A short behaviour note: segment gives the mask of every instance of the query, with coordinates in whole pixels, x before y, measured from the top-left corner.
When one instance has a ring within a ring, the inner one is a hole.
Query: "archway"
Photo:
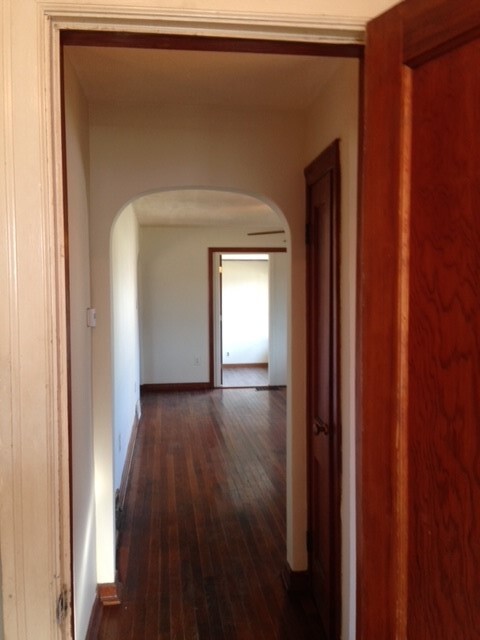
[[[280,209],[266,199],[236,191],[206,188],[183,188],[150,192],[134,198],[120,211],[112,225],[111,246],[112,314],[112,353],[114,365],[113,422],[117,424],[116,415],[134,415],[133,406],[137,401],[133,395],[130,400],[131,409],[125,407],[126,398],[121,389],[127,376],[129,390],[143,385],[213,385],[212,367],[211,300],[208,250],[214,245],[272,248],[273,252],[287,249],[289,241],[288,226]],[[141,343],[131,335],[139,333],[134,318],[137,308],[137,285],[140,277],[140,310],[143,314]],[[114,443],[121,449],[119,438],[125,440],[115,425]],[[149,258],[136,262],[141,249],[140,242]],[[187,321],[192,312],[197,322],[193,329]],[[168,307],[168,314],[161,314],[162,322],[158,322],[159,310]],[[280,228],[284,232],[281,236],[271,232]],[[115,483],[119,485],[120,475],[115,471]],[[193,260],[197,265],[188,272]],[[128,275],[135,272],[135,279]],[[137,265],[141,271],[136,275]]]
[[[140,414],[140,387],[186,389],[209,388],[211,364],[209,357],[210,341],[209,248],[213,246],[244,246],[253,248],[266,246],[265,233],[280,227],[286,231],[280,236],[272,233],[268,245],[274,250],[289,248],[289,229],[282,212],[266,198],[237,191],[196,187],[155,191],[136,196],[120,210],[112,223],[110,244],[111,304],[111,416],[110,452],[104,447],[96,451],[96,478],[102,478],[101,489],[96,495],[97,513],[110,514],[115,512],[113,501],[117,495],[117,513],[123,504],[133,443]],[[114,557],[113,538],[108,535],[114,526],[107,523],[107,532],[97,534],[97,556]],[[108,394],[96,400],[106,404],[110,399]],[[113,478],[111,491],[105,489],[109,478]]]

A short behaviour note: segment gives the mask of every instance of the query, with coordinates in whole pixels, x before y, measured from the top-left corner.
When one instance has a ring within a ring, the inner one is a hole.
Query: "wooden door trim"
[[[358,369],[357,388],[359,426],[357,454],[358,538],[357,633],[358,639],[424,637],[427,629],[438,627],[438,637],[454,637],[439,613],[451,610],[442,604],[447,588],[455,612],[454,595],[463,595],[456,574],[437,569],[437,558],[443,549],[437,539],[448,517],[449,495],[441,486],[427,489],[417,480],[438,474],[438,466],[424,458],[419,447],[419,396],[414,385],[421,379],[422,349],[416,354],[422,315],[422,297],[417,295],[422,274],[416,273],[422,246],[429,243],[419,230],[424,222],[430,233],[436,222],[436,214],[417,206],[422,185],[439,170],[432,164],[417,165],[412,184],[412,210],[410,214],[410,164],[416,162],[415,152],[421,145],[412,134],[412,79],[417,74],[434,78],[437,90],[428,96],[429,111],[423,120],[413,119],[416,135],[442,102],[441,89],[457,98],[456,87],[445,79],[449,75],[478,91],[477,81],[471,82],[475,68],[459,76],[459,58],[466,69],[471,52],[460,51],[480,35],[480,5],[470,0],[417,0],[400,5],[368,24],[365,60],[365,99],[363,189],[359,250],[359,261]],[[423,371],[430,384],[421,401],[427,407],[444,391],[436,376],[439,368],[434,350],[427,352],[433,367]],[[474,574],[474,555],[459,546],[454,536],[446,542],[440,538],[447,557],[451,547]],[[473,638],[478,617],[467,608],[456,611],[458,626]],[[437,552],[429,561],[434,568],[419,589],[417,582],[427,547]],[[442,503],[436,527],[432,526],[431,513],[411,510],[420,503],[420,495],[424,505]],[[425,421],[433,436],[420,442],[436,455],[438,420]],[[447,248],[449,267],[455,274],[448,285],[453,292],[460,287],[462,272],[454,269],[459,246],[453,259]],[[444,308],[439,310],[438,322],[444,319],[442,343],[460,323],[452,325]],[[443,168],[444,175],[462,173],[466,157]],[[459,397],[456,412],[466,416],[464,424],[475,424]],[[455,474],[445,465],[445,474],[455,493]],[[427,100],[422,87],[416,83],[414,99]],[[452,195],[448,181],[441,193],[447,203]],[[435,135],[442,135],[439,124],[442,111],[434,119]],[[463,465],[461,475],[476,474],[476,468]],[[448,122],[451,142],[456,136],[455,123]],[[464,514],[460,511],[455,513],[461,534]],[[438,275],[440,263],[432,260],[428,267]],[[435,321],[429,325],[425,336],[436,333]],[[464,95],[469,110],[474,90]],[[459,448],[468,448],[470,442],[459,437]],[[428,542],[415,536],[424,527]],[[474,244],[477,239],[477,228],[469,229]],[[439,221],[438,237],[446,231]],[[478,514],[475,510],[470,521],[476,522]],[[437,600],[427,599],[436,590]],[[411,69],[424,64],[424,70]],[[449,442],[441,443],[447,451]],[[458,243],[465,242],[461,233]]]
[[[480,28],[476,25],[480,25],[480,3],[476,0],[438,0],[434,8],[431,7],[431,3],[424,0],[417,0],[413,3],[409,3],[408,9],[405,13],[404,28],[404,59],[406,63],[414,67],[419,65],[434,57],[447,52],[456,46],[467,43],[480,35]]]
[[[357,638],[405,638],[406,613],[403,608],[406,583],[404,555],[406,540],[404,509],[404,467],[399,446],[402,434],[401,391],[402,345],[396,339],[401,321],[401,272],[400,237],[404,230],[397,214],[401,206],[403,170],[399,160],[403,138],[405,109],[408,105],[408,71],[402,68],[403,43],[402,20],[404,5],[398,5],[394,10],[372,21],[368,26],[365,65],[364,145],[362,199],[359,235],[359,246],[357,344],[357,400],[358,404],[357,447]],[[382,142],[389,139],[389,146]]]
[[[310,187],[326,173],[331,171],[333,180],[333,266],[332,274],[333,280],[333,290],[332,294],[333,306],[332,330],[333,340],[333,368],[332,372],[334,428],[331,436],[333,440],[332,479],[333,507],[331,535],[333,555],[332,560],[332,601],[334,606],[332,614],[333,640],[340,638],[341,628],[341,486],[342,474],[341,423],[341,405],[340,400],[341,378],[340,355],[340,230],[341,208],[340,157],[340,140],[336,139],[314,160],[304,170],[306,189],[307,290],[307,306],[306,310],[307,324],[307,419],[308,531],[312,530],[311,462],[312,448],[312,432],[313,414],[310,381],[315,363],[312,332],[315,298],[312,301],[312,246],[309,241],[310,209]],[[309,574],[312,569],[311,552],[309,548]]]
[[[290,40],[292,41],[249,37],[244,37],[163,33],[136,33],[119,31],[71,29],[61,31],[62,44],[72,46],[88,46],[159,49],[194,51],[204,51],[277,54],[307,56],[361,57],[363,53],[363,43],[339,43]]]

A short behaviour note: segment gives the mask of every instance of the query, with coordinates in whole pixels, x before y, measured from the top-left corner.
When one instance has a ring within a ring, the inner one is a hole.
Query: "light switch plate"
[[[94,308],[87,308],[87,326],[90,327],[95,327],[96,325],[96,309]]]

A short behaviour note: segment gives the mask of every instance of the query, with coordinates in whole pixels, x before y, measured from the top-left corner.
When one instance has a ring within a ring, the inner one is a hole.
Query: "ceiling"
[[[151,104],[230,107],[254,109],[305,110],[312,104],[324,84],[338,68],[339,59],[308,56],[152,49],[78,46],[67,46],[64,53],[72,63],[87,99],[91,103]],[[269,230],[282,228],[277,215],[268,205],[255,198],[237,193],[199,189],[167,191],[144,196],[133,203],[140,225],[206,226],[204,225],[228,226],[246,224],[253,229]]]
[[[140,225],[158,225],[160,218],[162,226],[229,226],[248,225],[249,228],[266,230],[274,228],[282,229],[278,216],[269,205],[254,197],[239,193],[206,189],[185,189],[159,192],[145,195],[134,201],[133,206]]]
[[[105,47],[67,46],[66,50],[81,83],[88,100],[92,102],[118,102],[130,104],[174,104],[271,108],[285,110],[303,110],[310,106],[324,83],[328,80],[339,64],[339,59],[309,56],[202,51]]]

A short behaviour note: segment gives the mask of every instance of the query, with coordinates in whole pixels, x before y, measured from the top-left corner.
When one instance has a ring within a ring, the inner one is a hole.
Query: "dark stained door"
[[[338,397],[338,234],[339,144],[337,140],[321,154],[305,171],[307,187],[308,313],[308,430],[309,454],[309,564],[313,593],[327,637],[332,640],[338,636],[339,629],[340,547],[340,506],[339,495],[340,473],[340,427]]]
[[[480,639],[480,113],[480,3],[476,0],[409,0],[369,24],[366,51],[363,203],[360,241],[359,378],[359,527],[358,638],[425,640]]]

